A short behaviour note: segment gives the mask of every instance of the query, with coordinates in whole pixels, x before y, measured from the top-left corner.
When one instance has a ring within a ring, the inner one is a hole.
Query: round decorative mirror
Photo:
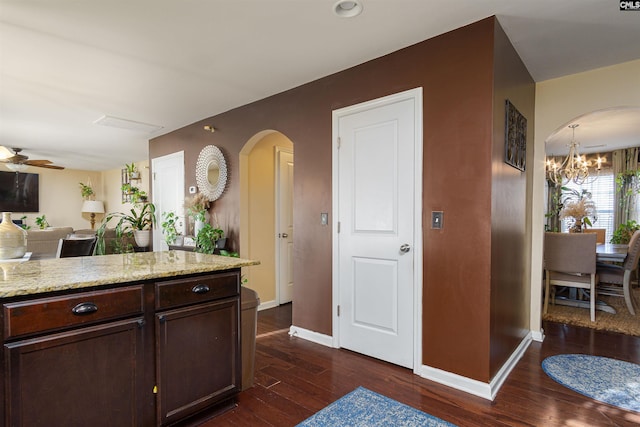
[[[224,190],[227,179],[227,166],[223,155],[218,147],[211,145],[203,147],[199,155],[196,166],[196,181],[200,192],[207,196],[209,201],[215,201],[220,197]]]

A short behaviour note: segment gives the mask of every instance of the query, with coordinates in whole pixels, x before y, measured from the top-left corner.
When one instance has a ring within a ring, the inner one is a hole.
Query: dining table
[[[597,244],[596,249],[596,262],[624,262],[628,251],[628,244],[618,244],[604,243],[602,244]]]

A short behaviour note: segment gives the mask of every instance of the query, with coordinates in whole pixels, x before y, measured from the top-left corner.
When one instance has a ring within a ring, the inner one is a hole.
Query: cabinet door
[[[158,421],[164,425],[198,412],[232,396],[239,391],[241,379],[239,345],[239,298],[234,298],[158,313],[156,317],[157,351]]]
[[[22,341],[5,344],[4,348],[8,371],[6,377],[7,391],[7,417],[9,426],[141,426],[140,405],[141,387],[143,376],[143,328],[141,319],[130,319]]]

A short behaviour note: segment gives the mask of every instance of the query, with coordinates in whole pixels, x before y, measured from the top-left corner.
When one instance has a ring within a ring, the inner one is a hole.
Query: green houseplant
[[[37,226],[38,224],[39,229],[44,229],[50,226],[46,219],[46,217],[47,216],[43,215],[39,217],[36,217],[35,222]]]
[[[630,220],[625,223],[619,225],[617,229],[614,232],[610,240],[610,243],[615,244],[628,244],[631,238],[635,231],[640,229],[640,224],[633,220]]]
[[[163,212],[163,221],[161,225],[165,239],[167,245],[171,245],[175,243],[179,235],[177,228],[179,224],[180,219],[173,211]]]
[[[118,220],[115,228],[117,240],[122,241],[122,237],[126,235],[133,235],[137,245],[140,247],[145,247],[149,245],[151,230],[156,222],[155,215],[155,206],[151,203],[140,203],[131,208],[129,213],[116,212],[107,214],[103,220],[96,234],[98,238],[96,254],[105,254],[104,234],[109,222],[114,219]]]
[[[95,196],[94,190],[93,189],[90,183],[86,184],[85,184],[81,182],[79,183],[81,194],[83,200],[92,200]]]
[[[213,254],[216,248],[216,242],[224,236],[224,231],[218,228],[215,228],[211,225],[207,223],[203,227],[198,233],[196,237],[196,252],[209,254]]]
[[[128,175],[130,179],[136,180],[140,179],[140,173],[137,168],[136,164],[133,162],[130,164],[125,164],[125,167]]]

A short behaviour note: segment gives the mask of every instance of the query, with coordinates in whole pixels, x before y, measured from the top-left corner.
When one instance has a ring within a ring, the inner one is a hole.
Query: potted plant
[[[615,244],[628,244],[631,238],[635,231],[640,229],[640,224],[633,220],[630,220],[625,223],[620,224],[613,234],[610,240],[610,243]]]
[[[597,213],[595,204],[591,199],[591,193],[585,190],[580,191],[571,189],[563,202],[563,206],[560,212],[560,219],[573,219],[573,223],[570,229],[573,232],[582,232],[583,225],[588,226],[592,226],[591,218],[595,223],[597,220]]]
[[[187,210],[187,215],[194,220],[194,236],[198,236],[199,232],[205,224],[207,220],[207,213],[210,206],[210,203],[206,195],[202,193],[196,193],[193,197],[185,198],[184,206]]]
[[[131,180],[139,180],[140,178],[140,173],[137,168],[137,167],[133,161],[131,164],[125,164],[125,167],[127,171],[127,174]]]
[[[81,182],[78,184],[80,185],[81,193],[83,200],[93,200],[95,197],[95,193],[89,181],[88,185]]]
[[[47,216],[43,215],[39,217],[36,217],[35,222],[41,230],[46,228],[50,226],[46,219],[46,217]]]
[[[107,214],[103,220],[101,225],[97,232],[98,239],[97,246],[98,246],[97,253],[104,254],[104,235],[108,222],[113,219],[118,219],[116,226],[116,236],[120,237],[127,233],[133,234],[136,244],[140,247],[145,247],[149,246],[152,228],[155,223],[155,206],[151,203],[145,203],[143,204],[137,204],[131,209],[129,213],[116,212]]]
[[[209,224],[205,224],[199,232],[196,237],[196,252],[209,254],[213,254],[216,248],[216,242],[224,236],[223,230],[216,228]]]
[[[177,226],[180,225],[180,219],[173,211],[163,212],[163,221],[161,225],[165,239],[167,245],[173,245],[178,240],[179,234],[177,230]]]

